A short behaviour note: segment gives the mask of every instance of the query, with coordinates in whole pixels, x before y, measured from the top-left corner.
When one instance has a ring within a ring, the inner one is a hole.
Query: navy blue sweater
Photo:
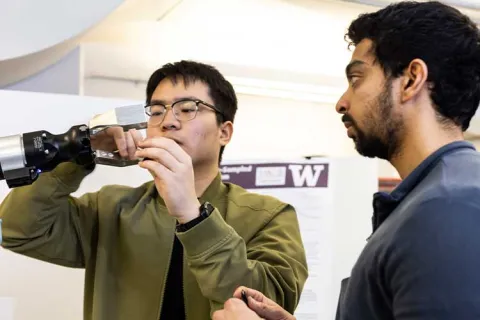
[[[373,232],[356,263],[340,297],[338,318],[342,320],[390,320],[467,320],[480,319],[480,155],[469,142],[453,142],[441,148],[424,161],[390,194],[378,193],[374,196]]]

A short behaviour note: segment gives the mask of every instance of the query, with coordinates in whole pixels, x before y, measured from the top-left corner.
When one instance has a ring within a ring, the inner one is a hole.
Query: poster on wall
[[[301,232],[306,251],[309,275],[298,306],[295,315],[298,320],[314,320],[327,319],[331,313],[332,304],[335,303],[331,293],[332,284],[331,279],[332,271],[333,226],[333,195],[331,179],[331,165],[327,159],[302,159],[298,161],[284,161],[224,162],[221,166],[222,180],[239,185],[252,192],[271,195],[295,207],[298,217]]]

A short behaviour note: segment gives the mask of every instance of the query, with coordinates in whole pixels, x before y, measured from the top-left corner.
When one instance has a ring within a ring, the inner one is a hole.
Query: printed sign
[[[303,188],[307,187],[320,188],[328,188],[328,183],[329,163],[324,163],[263,163],[259,164],[225,164],[220,167],[223,181],[237,184],[247,189],[252,188]]]

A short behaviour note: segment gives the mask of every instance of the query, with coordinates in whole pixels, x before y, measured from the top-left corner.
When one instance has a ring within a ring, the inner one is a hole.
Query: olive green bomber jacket
[[[64,266],[85,269],[84,320],[128,319],[157,320],[159,316],[175,233],[184,247],[183,285],[186,319],[210,319],[211,314],[222,306],[238,286],[243,285],[260,290],[293,314],[308,275],[305,253],[294,208],[272,197],[251,193],[236,185],[222,183],[220,173],[201,197],[199,202],[210,201],[216,208],[208,218],[186,232],[176,234],[175,227],[176,221],[168,212],[152,181],[136,188],[121,186],[106,186],[94,193],[88,193],[77,198],[70,195],[78,189],[82,179],[91,172],[73,163],[63,163],[51,172],[42,174],[33,185],[12,189],[0,206],[0,216],[3,220],[3,247],[23,255]]]

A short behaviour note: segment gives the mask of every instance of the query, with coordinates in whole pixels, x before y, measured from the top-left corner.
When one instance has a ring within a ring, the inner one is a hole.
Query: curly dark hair
[[[467,130],[480,102],[480,35],[479,30],[473,21],[456,9],[436,1],[424,2],[406,1],[392,4],[376,12],[361,15],[351,23],[345,36],[346,41],[351,45],[355,46],[363,40],[368,39],[374,43],[372,49],[378,62],[384,71],[387,77],[399,77],[413,59],[419,58],[425,62],[428,68],[428,82],[431,89],[431,98],[435,106],[437,114],[444,120],[451,120],[464,131]]]
[[[169,63],[164,65],[153,73],[149,78],[146,89],[146,102],[148,105],[151,101],[153,93],[161,81],[166,78],[170,79],[175,84],[179,77],[184,82],[186,86],[195,81],[200,81],[206,84],[209,89],[209,94],[215,105],[223,114],[217,114],[217,122],[219,125],[224,122],[229,121],[233,122],[234,120],[238,105],[237,96],[231,83],[225,79],[223,75],[214,67],[210,65],[194,61],[187,60],[183,60],[173,63]],[[219,161],[221,163],[224,147],[220,148]]]

